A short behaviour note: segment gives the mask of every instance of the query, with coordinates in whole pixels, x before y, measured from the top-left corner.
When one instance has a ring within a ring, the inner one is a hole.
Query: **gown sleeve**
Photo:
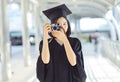
[[[77,60],[77,64],[75,66],[71,66],[71,69],[73,78],[73,82],[85,82],[86,80],[86,74],[84,68],[84,62],[83,58],[82,47],[80,41],[77,39],[73,40],[75,41],[75,45],[74,45],[73,49],[76,55],[77,59],[76,62]]]
[[[47,64],[44,64],[41,58],[42,45],[42,41],[41,41],[39,46],[40,56],[38,57],[36,70],[37,74],[37,77],[40,82],[44,82],[45,78],[46,71],[47,67]]]

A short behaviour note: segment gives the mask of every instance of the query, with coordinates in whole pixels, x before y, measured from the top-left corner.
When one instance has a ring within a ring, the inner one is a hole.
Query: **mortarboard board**
[[[65,17],[70,14],[72,13],[65,4],[63,4],[58,6],[57,6],[43,11],[44,14],[51,20],[53,20],[59,17]]]

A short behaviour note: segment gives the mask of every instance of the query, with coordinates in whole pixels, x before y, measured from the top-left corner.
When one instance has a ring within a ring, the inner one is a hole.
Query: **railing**
[[[120,68],[120,42],[114,41],[109,40],[111,39],[101,38],[100,37],[99,42],[101,46],[100,51],[101,49],[101,54],[102,52],[103,56],[108,58],[109,59]]]

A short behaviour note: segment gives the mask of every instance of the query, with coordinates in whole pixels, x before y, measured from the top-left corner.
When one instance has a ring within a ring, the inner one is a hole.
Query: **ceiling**
[[[41,10],[44,10],[55,6],[61,4],[65,3],[71,10],[73,14],[71,16],[75,18],[88,17],[104,17],[105,13],[109,10],[113,8],[111,7],[114,7],[118,1],[119,0],[63,0],[65,1],[61,0],[40,0],[40,6]]]
[[[64,3],[65,4],[69,7],[72,12],[72,15],[70,17],[76,18],[89,17],[99,18],[100,17],[104,17],[104,16],[108,10],[112,9],[112,7],[115,7],[120,1],[120,0],[63,0],[65,1],[61,0],[30,0],[30,2],[34,3],[38,2],[36,3],[39,3],[40,7],[40,11],[45,10],[49,8],[52,8],[53,7]],[[8,0],[10,1],[20,3],[21,0]]]

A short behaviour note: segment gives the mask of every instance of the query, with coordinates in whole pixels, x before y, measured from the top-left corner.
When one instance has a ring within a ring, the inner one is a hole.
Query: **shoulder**
[[[77,46],[81,46],[81,43],[79,39],[75,37],[69,37],[68,39],[72,47]]]
[[[79,44],[80,40],[78,38],[74,37],[68,37],[68,39],[70,42],[71,43],[77,43],[78,42]]]

